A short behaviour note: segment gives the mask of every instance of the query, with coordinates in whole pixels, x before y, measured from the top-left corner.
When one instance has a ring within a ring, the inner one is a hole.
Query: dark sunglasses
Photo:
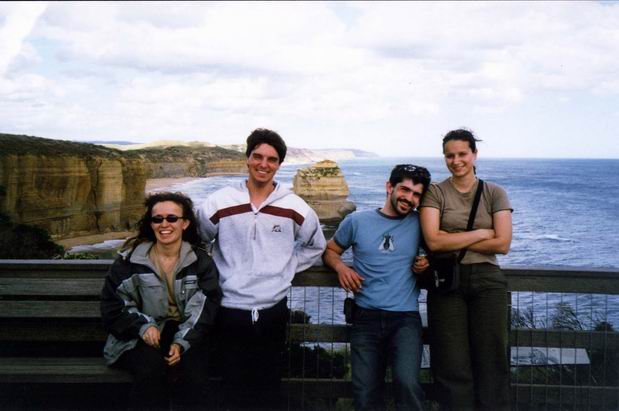
[[[394,170],[402,171],[413,174],[414,176],[419,177],[426,179],[430,179],[431,177],[430,172],[424,167],[414,165],[410,164],[399,164],[394,167]]]
[[[184,217],[180,217],[172,214],[165,217],[159,215],[153,216],[150,218],[151,222],[156,224],[160,224],[165,220],[170,223],[174,223],[178,221],[180,219],[184,219]]]

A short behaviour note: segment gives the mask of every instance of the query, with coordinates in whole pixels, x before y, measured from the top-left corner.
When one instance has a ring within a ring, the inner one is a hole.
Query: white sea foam
[[[522,234],[518,236],[522,239],[531,240],[545,240],[559,242],[576,242],[576,240],[562,237],[556,234]]]
[[[90,245],[80,245],[73,247],[69,250],[69,253],[85,252],[89,251],[102,250],[111,250],[119,248],[125,240],[121,239],[122,240],[107,240],[101,243],[94,244]]]

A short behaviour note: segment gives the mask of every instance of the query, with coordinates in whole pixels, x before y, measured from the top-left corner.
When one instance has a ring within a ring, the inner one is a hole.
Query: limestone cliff
[[[293,180],[293,191],[304,199],[317,213],[321,221],[326,222],[337,222],[356,209],[355,205],[347,199],[349,192],[348,186],[339,166],[335,162],[328,160],[324,160],[304,169],[299,169]]]
[[[122,152],[117,150],[91,144],[46,139],[35,137],[0,134],[0,212],[7,214],[17,223],[31,224],[46,229],[55,239],[131,229],[142,215],[145,183],[148,178],[205,176],[210,174],[246,172],[244,155],[217,147],[209,148],[173,147]]]
[[[195,177],[205,177],[210,175],[223,173],[227,174],[246,173],[246,160],[243,154],[219,147],[197,146],[174,146],[168,147],[164,146],[137,150],[128,150],[123,153],[137,155],[145,160],[146,174],[150,178]]]
[[[14,136],[0,135],[0,185],[4,187],[4,193],[0,198],[0,211],[9,215],[15,222],[35,225],[44,228],[55,238],[128,229],[137,221],[143,211],[142,202],[145,182],[144,161],[137,157],[125,158],[115,151],[97,149],[84,144],[54,141],[24,136]]]

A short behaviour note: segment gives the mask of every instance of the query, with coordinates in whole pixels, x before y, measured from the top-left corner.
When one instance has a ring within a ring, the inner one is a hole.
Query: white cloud
[[[30,3],[4,3],[0,8],[0,15],[2,18],[2,25],[0,28],[0,77],[4,76],[9,66],[22,50],[22,46],[25,38],[29,35],[36,22],[47,6],[43,3],[32,2]]]
[[[170,3],[132,4],[127,9],[123,3],[113,6],[102,3],[60,4],[46,16],[44,33],[64,43],[64,52],[70,59],[83,59],[100,64],[117,65],[150,70],[202,71],[212,66],[231,69],[280,73],[299,73],[338,70],[359,59],[355,50],[338,45],[337,39],[345,27],[324,4],[273,3],[268,5],[257,3],[235,3],[193,3],[172,7],[176,18],[187,23],[169,26],[160,24],[170,10]]]
[[[340,3],[318,2],[229,2],[180,3],[104,2],[55,2],[30,6],[21,3],[0,7],[0,95],[4,101],[0,106],[0,131],[84,139],[103,138],[145,140],[157,138],[197,138],[219,142],[237,142],[256,126],[273,127],[292,137],[291,146],[355,146],[390,154],[403,154],[398,144],[406,146],[418,136],[437,136],[452,127],[467,126],[486,131],[505,129],[504,135],[536,133],[562,122],[561,116],[577,117],[580,104],[613,101],[619,96],[619,3],[485,2],[366,2]],[[544,101],[560,102],[560,110],[552,104],[539,106],[545,110],[544,124],[529,120],[531,106]],[[583,120],[582,130],[595,118],[590,116]],[[600,153],[617,152],[607,148],[605,139]],[[430,147],[425,155],[437,154]]]

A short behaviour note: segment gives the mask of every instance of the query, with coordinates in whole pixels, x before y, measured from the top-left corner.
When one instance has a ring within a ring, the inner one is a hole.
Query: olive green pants
[[[499,267],[487,263],[479,264],[461,265],[460,287],[451,293],[443,294],[432,292],[428,294],[428,318],[431,346],[431,366],[439,400],[442,410],[510,410],[510,373],[508,351],[508,317],[507,282]]]

